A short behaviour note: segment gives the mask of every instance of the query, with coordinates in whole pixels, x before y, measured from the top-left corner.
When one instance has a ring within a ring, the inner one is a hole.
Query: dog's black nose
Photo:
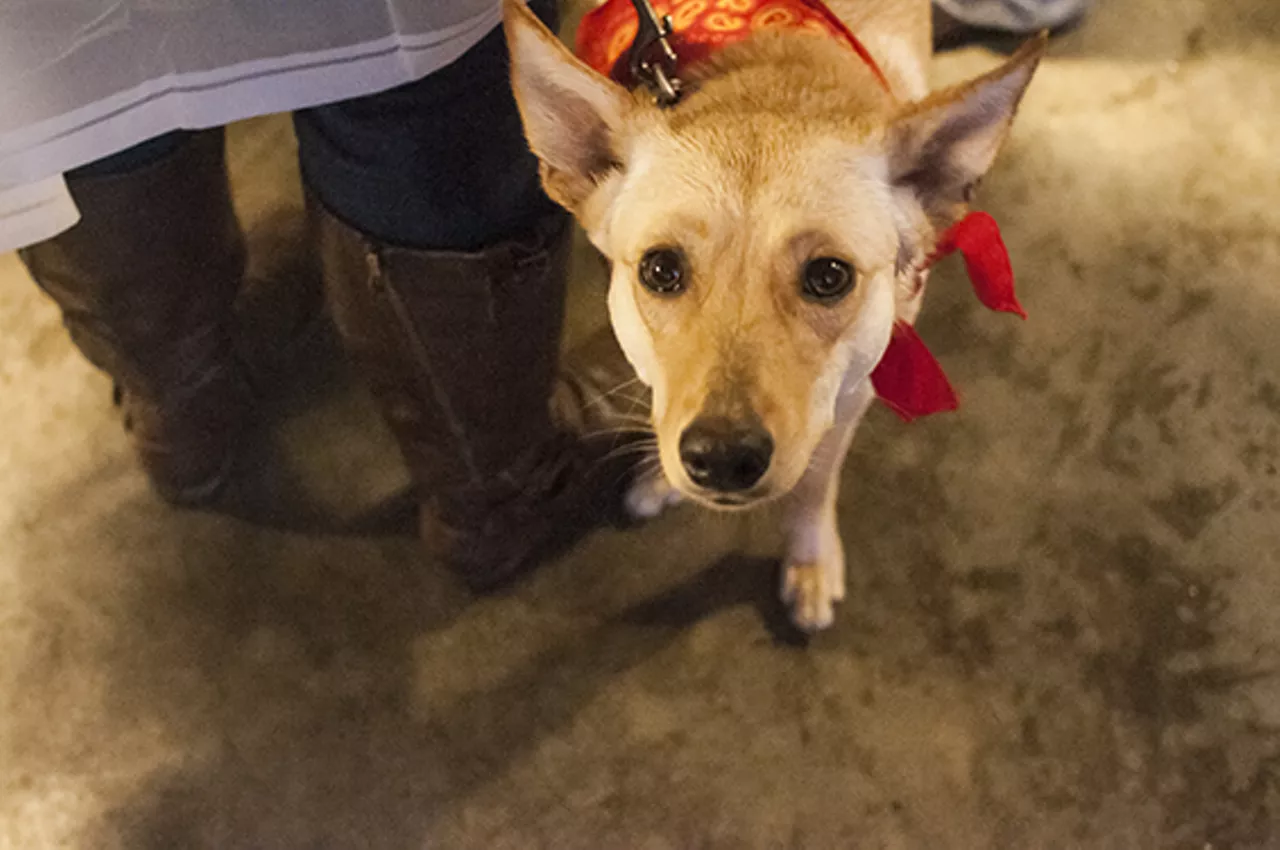
[[[759,424],[744,424],[720,417],[698,417],[682,434],[679,447],[682,464],[692,481],[701,488],[722,492],[740,492],[751,488],[764,476],[770,464],[774,446],[770,434]]]

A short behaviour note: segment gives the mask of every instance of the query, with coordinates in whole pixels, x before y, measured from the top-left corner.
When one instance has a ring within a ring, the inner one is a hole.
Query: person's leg
[[[590,390],[585,381],[557,377],[569,220],[540,189],[536,161],[527,148],[507,75],[507,52],[500,28],[452,65],[420,81],[379,95],[301,112],[295,116],[302,168],[315,218],[334,319],[347,347],[363,368],[406,459],[420,497],[423,540],[475,588],[497,585],[533,563],[544,546],[572,528],[584,510],[583,455],[574,430],[582,431]],[[555,17],[555,2],[537,0],[531,5],[548,20]]]
[[[83,218],[79,224],[52,239],[19,252],[35,281],[59,304],[73,341],[89,360],[114,378],[127,425],[143,466],[160,495],[178,504],[196,504],[210,499],[225,481],[251,407],[251,394],[233,351],[230,330],[233,306],[244,269],[244,247],[230,201],[222,130],[169,134],[67,174],[67,184]]]
[[[378,94],[294,114],[304,183],[317,201],[353,228],[383,243],[426,250],[479,251],[490,245],[526,234],[539,220],[560,212],[541,190],[536,159],[528,149],[510,88],[506,44],[499,27],[457,61],[422,80]],[[555,21],[556,0],[535,0],[530,6],[548,21]]]

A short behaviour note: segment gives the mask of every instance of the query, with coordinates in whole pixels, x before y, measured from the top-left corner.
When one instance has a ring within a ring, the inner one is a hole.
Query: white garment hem
[[[0,253],[6,253],[53,237],[75,225],[81,218],[61,175],[21,186],[0,186]]]

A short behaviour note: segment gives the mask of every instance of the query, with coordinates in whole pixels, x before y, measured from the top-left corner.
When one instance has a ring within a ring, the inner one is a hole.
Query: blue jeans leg
[[[359,231],[386,243],[418,249],[471,251],[525,233],[538,220],[557,208],[541,190],[536,160],[528,150],[509,82],[507,49],[501,28],[496,29],[454,63],[420,80],[381,93],[298,112],[294,116],[302,174],[308,189],[331,213]],[[558,16],[557,0],[534,0],[530,7],[553,27]]]
[[[68,172],[66,176],[68,180],[73,182],[79,178],[94,178],[120,175],[146,167],[162,159],[177,150],[191,138],[193,132],[180,130],[167,133],[140,143],[117,153],[92,162]]]

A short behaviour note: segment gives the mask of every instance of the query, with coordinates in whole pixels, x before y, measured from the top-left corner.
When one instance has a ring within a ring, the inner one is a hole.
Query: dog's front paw
[[[811,633],[830,627],[834,621],[834,604],[836,600],[824,569],[818,563],[788,564],[784,567],[780,596],[784,604],[788,606],[791,622],[800,630]]]
[[[784,566],[780,590],[780,599],[788,607],[792,623],[800,630],[811,633],[830,627],[834,621],[834,604],[843,600],[846,592],[845,566],[843,548],[838,534],[832,526],[823,533],[816,558],[805,560],[788,556]]]
[[[683,501],[683,496],[669,482],[661,470],[640,474],[629,488],[624,498],[624,506],[629,517],[634,520],[648,520],[657,517],[667,509]]]

